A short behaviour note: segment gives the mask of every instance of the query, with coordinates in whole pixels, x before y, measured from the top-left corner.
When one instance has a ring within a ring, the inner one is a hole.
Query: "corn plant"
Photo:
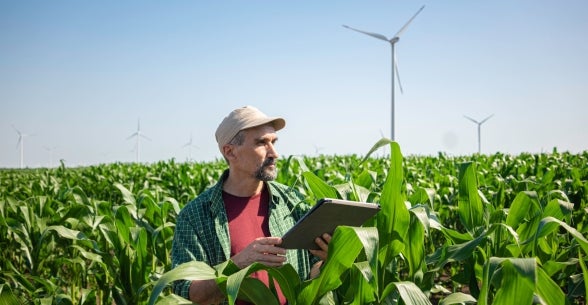
[[[150,164],[129,164],[117,163],[69,169],[63,162],[55,169],[0,169],[0,304],[190,304],[171,293],[168,284],[176,278],[216,280],[231,302],[240,297],[261,305],[275,302],[274,291],[248,276],[256,270],[267,270],[285,293],[290,304],[513,304],[585,304],[588,279],[586,267],[588,222],[588,152],[576,154],[554,150],[550,153],[510,155],[499,153],[489,155],[451,156],[441,153],[435,156],[402,156],[398,144],[382,139],[364,156],[292,156],[280,160],[278,180],[304,193],[309,204],[324,196],[380,203],[382,212],[362,227],[340,227],[335,231],[328,258],[319,277],[312,280],[299,280],[289,265],[274,269],[255,264],[240,271],[228,261],[217,267],[194,262],[170,271],[169,251],[177,214],[182,206],[216,181],[226,166],[223,160],[204,163],[179,163],[172,160]],[[390,147],[389,157],[374,157],[373,152],[383,147]]]

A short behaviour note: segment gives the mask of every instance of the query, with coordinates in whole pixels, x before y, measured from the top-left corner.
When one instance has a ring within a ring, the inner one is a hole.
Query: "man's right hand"
[[[232,257],[232,261],[241,269],[246,267],[255,262],[261,263],[269,267],[278,267],[283,265],[286,261],[286,250],[277,246],[283,241],[280,237],[262,237],[256,239],[252,242],[243,250]]]

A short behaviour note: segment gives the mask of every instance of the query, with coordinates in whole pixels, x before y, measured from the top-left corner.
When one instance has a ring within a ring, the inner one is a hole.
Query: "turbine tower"
[[[395,121],[394,105],[395,91],[395,73],[398,80],[398,85],[402,94],[403,90],[401,85],[398,71],[396,58],[395,51],[395,45],[399,40],[401,34],[406,30],[408,26],[414,19],[424,8],[424,4],[406,23],[393,37],[389,39],[385,36],[381,34],[363,31],[344,25],[343,27],[362,33],[375,38],[389,42],[391,46],[391,54],[392,58],[391,63],[392,68],[391,71],[391,140],[395,141],[395,127],[394,129]]]
[[[473,122],[477,124],[478,142],[478,154],[482,153],[481,152],[481,125],[493,116],[495,114],[493,114],[480,121],[478,121],[470,117],[464,115],[464,117]]]
[[[140,138],[143,138],[150,141],[152,139],[150,139],[141,132],[140,125],[140,120],[138,120],[137,129],[137,131],[129,136],[127,139],[128,140],[134,137],[136,138],[136,144],[135,148],[136,154],[136,162],[139,163],[140,161]]]
[[[24,138],[30,135],[22,133],[20,130],[19,131],[16,127],[12,126],[15,131],[16,131],[18,135],[17,148],[20,148],[20,168],[22,169],[24,166]]]

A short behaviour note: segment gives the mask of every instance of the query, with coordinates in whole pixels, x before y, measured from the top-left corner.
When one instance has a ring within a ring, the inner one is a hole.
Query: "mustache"
[[[266,158],[262,164],[262,167],[266,167],[271,165],[275,165],[276,158],[267,158],[267,160]]]

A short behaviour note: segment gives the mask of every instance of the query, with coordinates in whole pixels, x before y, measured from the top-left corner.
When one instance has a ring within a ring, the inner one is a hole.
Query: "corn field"
[[[217,181],[226,166],[223,160],[199,163],[179,163],[173,160],[149,164],[108,164],[79,168],[60,167],[52,169],[0,169],[0,304],[68,305],[73,304],[191,304],[170,292],[169,283],[178,278],[214,278],[227,294],[230,303],[247,288],[253,291],[250,301],[260,304],[276,304],[273,290],[259,291],[242,278],[257,270],[266,269],[279,282],[290,304],[585,304],[588,281],[587,259],[588,247],[588,152],[577,154],[555,151],[539,154],[450,156],[440,153],[436,156],[401,156],[399,144],[382,139],[364,156],[353,155],[302,157],[293,156],[279,160],[277,180],[302,192],[310,205],[322,196],[381,203],[382,212],[362,228],[339,227],[333,236],[327,261],[317,279],[305,281],[293,277],[288,265],[282,268],[268,268],[255,264],[245,270],[236,270],[229,261],[221,266],[204,266],[194,263],[171,270],[170,252],[176,216],[185,204]],[[391,148],[388,157],[373,157],[372,153],[383,147]]]

